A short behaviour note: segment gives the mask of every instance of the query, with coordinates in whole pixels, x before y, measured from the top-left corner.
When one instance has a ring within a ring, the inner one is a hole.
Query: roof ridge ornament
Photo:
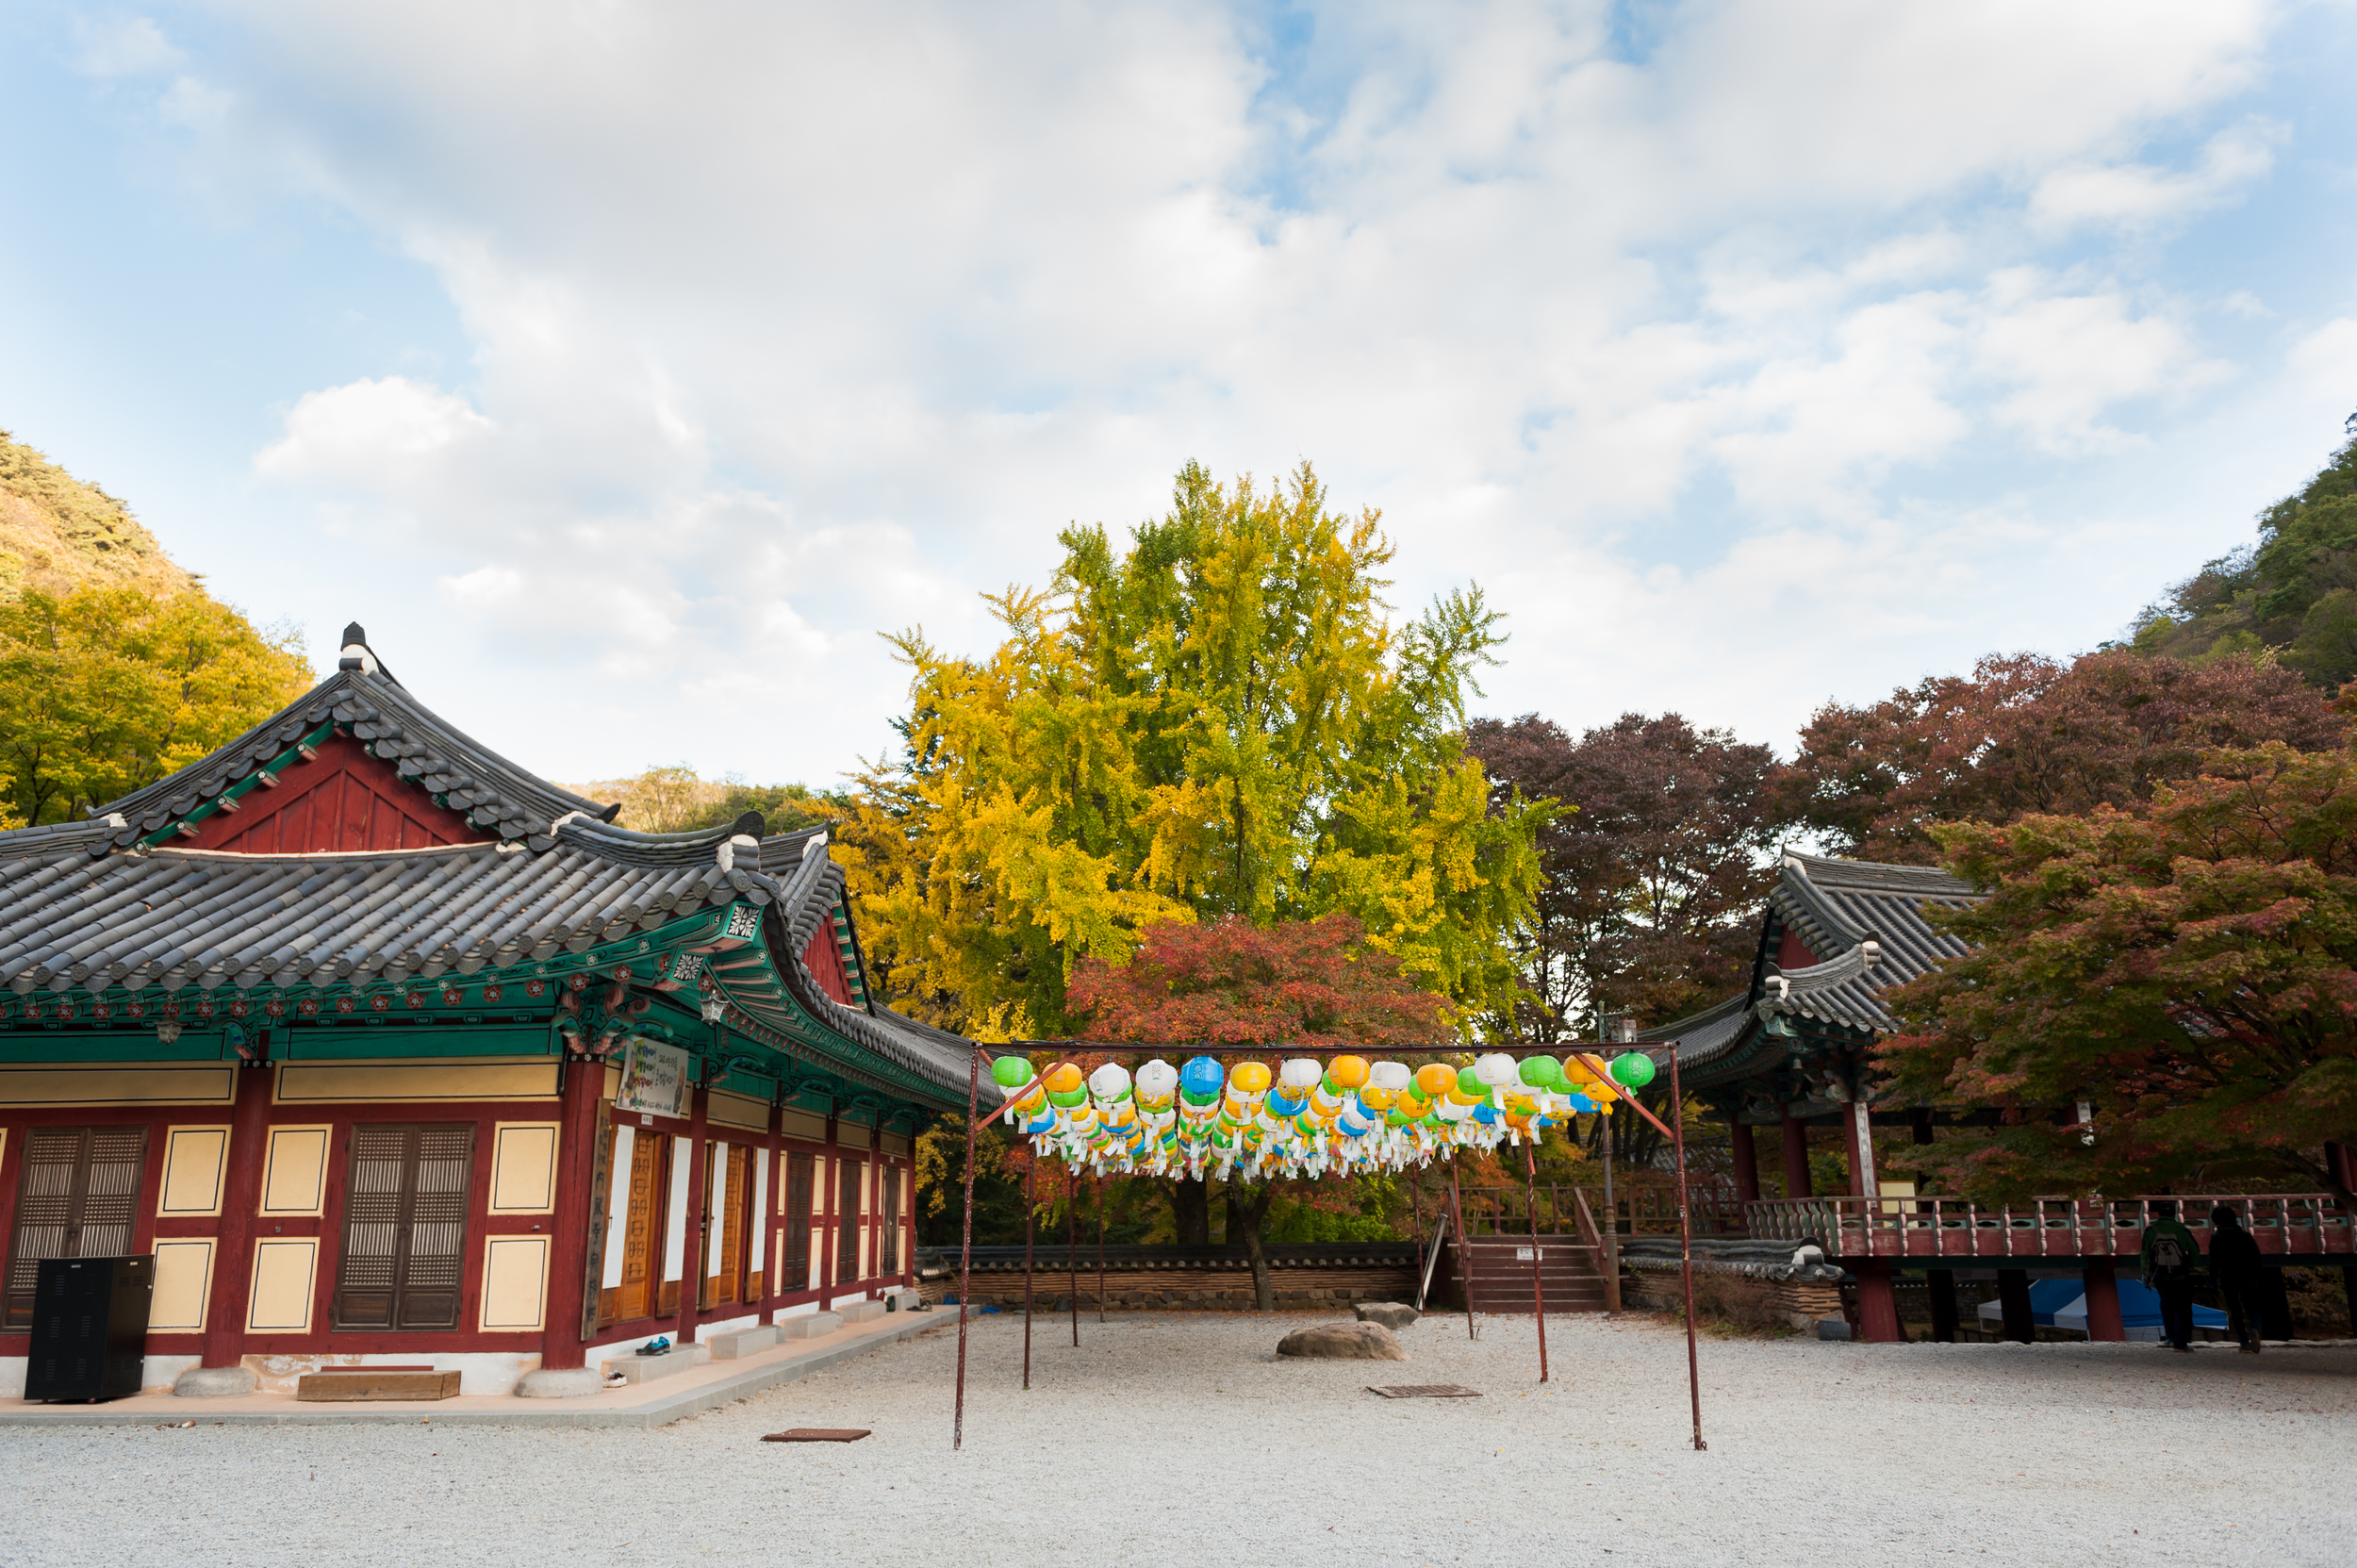
[[[339,670],[371,674],[380,673],[381,666],[367,643],[365,630],[355,621],[348,624],[343,633],[338,667]]]
[[[740,849],[751,850],[758,855],[759,839],[748,834],[736,833],[724,840],[716,848],[715,860],[719,869],[725,872],[733,872],[736,866],[736,857]]]

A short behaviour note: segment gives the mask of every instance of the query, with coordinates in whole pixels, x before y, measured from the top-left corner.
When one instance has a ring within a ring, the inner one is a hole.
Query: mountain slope
[[[13,598],[28,586],[59,595],[78,586],[137,586],[165,596],[198,586],[198,579],[170,559],[153,536],[120,501],[75,478],[33,448],[15,442],[0,430],[0,596]]]

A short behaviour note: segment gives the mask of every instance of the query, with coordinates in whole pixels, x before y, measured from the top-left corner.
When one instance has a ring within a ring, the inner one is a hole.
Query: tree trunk
[[[1242,1237],[1253,1277],[1257,1311],[1266,1312],[1275,1311],[1273,1282],[1263,1246],[1262,1230],[1274,1196],[1276,1183],[1270,1180],[1251,1189],[1253,1195],[1247,1203],[1240,1198],[1245,1189],[1241,1183],[1231,1184],[1227,1193],[1229,1241]]]
[[[1211,1243],[1209,1194],[1207,1182],[1178,1180],[1167,1182],[1170,1191],[1176,1243],[1180,1246],[1209,1246]]]

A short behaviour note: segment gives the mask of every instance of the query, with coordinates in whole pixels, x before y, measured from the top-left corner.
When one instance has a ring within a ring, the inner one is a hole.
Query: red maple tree
[[[1197,924],[1168,923],[1149,929],[1128,965],[1118,966],[1091,956],[1078,964],[1066,988],[1072,1013],[1087,1020],[1094,1038],[1193,1048],[1299,1046],[1410,1049],[1453,1044],[1456,1011],[1446,999],[1423,989],[1401,972],[1397,960],[1368,943],[1359,919],[1337,912],[1316,920],[1257,927],[1236,916]],[[1228,1234],[1245,1245],[1260,1311],[1274,1311],[1274,1293],[1263,1244],[1263,1227],[1277,1193],[1303,1185],[1279,1179],[1254,1183],[1231,1178],[1228,1191]],[[1182,1241],[1209,1239],[1207,1183],[1178,1180],[1170,1193]]]

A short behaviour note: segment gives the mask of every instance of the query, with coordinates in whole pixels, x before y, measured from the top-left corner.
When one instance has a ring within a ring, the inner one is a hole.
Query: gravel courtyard
[[[720,1411],[653,1431],[401,1428],[197,1428],[0,1432],[8,1477],[0,1560],[10,1564],[582,1562],[1341,1563],[1903,1564],[1946,1556],[1986,1562],[2347,1564],[2357,1550],[2357,1348],[2173,1355],[2148,1345],[1867,1345],[1704,1341],[1705,1454],[1689,1446],[1682,1336],[1649,1322],[1557,1318],[1548,1329],[1556,1382],[1539,1387],[1529,1322],[1489,1318],[1472,1344],[1460,1319],[1429,1319],[1405,1331],[1409,1363],[1274,1362],[1272,1346],[1302,1315],[1146,1314],[1083,1323],[1077,1351],[1063,1319],[1039,1323],[1031,1393],[1019,1391],[1020,1317],[984,1316],[973,1328],[965,1451],[948,1451],[955,1329],[929,1334]],[[1484,1391],[1481,1399],[1386,1401],[1361,1391],[1368,1382],[1459,1382]],[[763,1444],[760,1435],[790,1426],[872,1427],[855,1444]]]

